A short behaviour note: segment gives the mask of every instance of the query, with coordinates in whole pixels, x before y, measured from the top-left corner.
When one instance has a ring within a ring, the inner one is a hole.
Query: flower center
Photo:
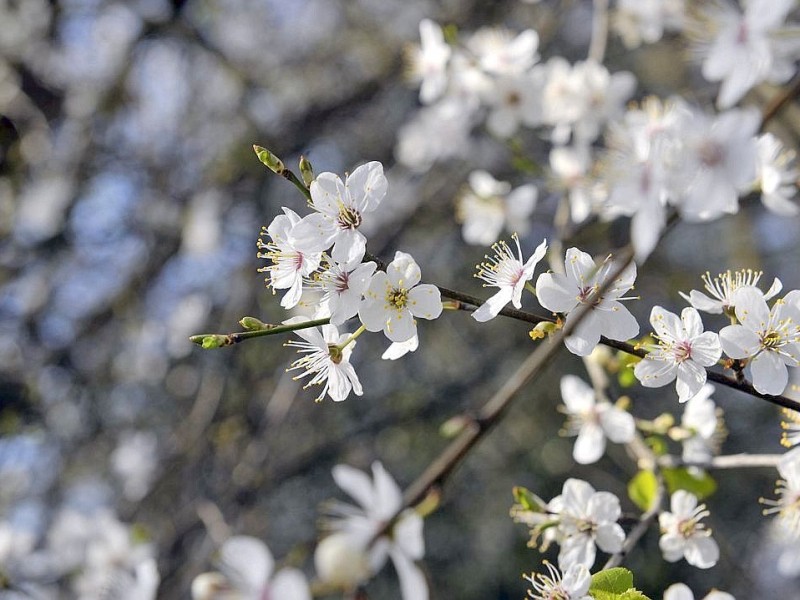
[[[725,154],[723,148],[718,144],[710,140],[708,140],[699,147],[699,157],[704,166],[711,168],[718,166],[723,161]]]
[[[774,349],[778,348],[781,344],[782,339],[780,333],[774,330],[770,330],[765,334],[761,338],[761,344],[763,348],[770,349]]]
[[[408,299],[408,290],[404,288],[390,288],[387,292],[386,299],[387,303],[395,309],[400,310],[406,307]]]
[[[676,362],[682,362],[691,358],[692,349],[690,343],[684,340],[676,344],[673,348],[673,352],[674,358]]]
[[[359,212],[352,207],[341,205],[339,211],[337,222],[342,229],[357,229],[360,225],[362,221],[362,218]]]
[[[594,285],[591,286],[580,288],[577,298],[581,304],[588,304],[592,306],[597,306],[603,298],[594,293],[598,290],[598,286]]]
[[[343,358],[343,354],[342,350],[338,345],[334,344],[328,344],[328,353],[331,361],[335,364],[340,364]]]

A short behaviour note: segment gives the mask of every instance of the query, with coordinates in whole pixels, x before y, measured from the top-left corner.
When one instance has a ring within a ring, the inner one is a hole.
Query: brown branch
[[[775,117],[785,105],[800,94],[800,77],[797,77],[791,85],[780,92],[762,109],[762,119],[760,128],[763,129],[769,121]]]

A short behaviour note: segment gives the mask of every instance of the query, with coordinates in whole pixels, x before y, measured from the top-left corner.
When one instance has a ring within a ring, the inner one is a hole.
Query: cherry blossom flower
[[[539,276],[536,285],[537,298],[543,307],[556,313],[566,314],[566,324],[569,324],[577,307],[587,305],[592,308],[565,342],[568,349],[575,354],[585,356],[590,354],[603,335],[615,340],[625,341],[639,334],[639,323],[620,301],[627,299],[622,296],[632,288],[636,275],[636,264],[630,264],[601,296],[597,293],[615,267],[609,258],[597,266],[591,256],[574,247],[566,251],[566,274],[546,273]]]
[[[671,512],[665,511],[659,515],[659,522],[662,534],[659,543],[664,559],[670,562],[675,562],[684,557],[689,564],[702,569],[710,568],[715,565],[719,558],[719,549],[717,544],[711,536],[711,531],[700,521],[710,514],[706,509],[705,503],[698,505],[697,497],[684,490],[678,490],[671,495]]]
[[[777,483],[775,492],[779,497],[775,500],[761,498],[760,502],[769,507],[763,510],[763,515],[776,514],[781,522],[781,527],[800,537],[800,448],[794,448],[781,457],[777,467],[781,478]]]
[[[795,157],[794,151],[787,150],[779,140],[771,133],[765,133],[757,138],[758,178],[758,183],[762,196],[762,202],[767,209],[781,216],[795,216],[800,213],[800,206],[793,200],[797,192],[797,181],[800,174],[793,164]]]
[[[372,262],[362,263],[350,268],[346,265],[342,265],[335,262],[329,262],[325,270],[315,274],[310,287],[322,290],[324,294],[320,302],[328,312],[331,324],[339,326],[352,317],[356,315],[362,298],[376,269],[376,264]]]
[[[285,345],[297,348],[303,356],[293,362],[288,371],[303,370],[295,379],[299,379],[308,375],[312,376],[304,389],[314,385],[321,385],[322,389],[315,402],[321,402],[326,393],[335,401],[342,401],[348,397],[351,391],[360,396],[363,392],[361,384],[355,371],[349,360],[356,342],[345,343],[352,337],[346,333],[340,335],[336,326],[328,323],[320,328],[314,327],[294,331],[303,341],[289,340]],[[288,324],[305,321],[306,317],[297,317],[284,322]]]
[[[518,237],[514,234],[513,238],[517,246],[517,258],[513,254],[507,243],[503,241],[492,245],[495,255],[479,265],[480,269],[475,276],[487,282],[483,286],[498,287],[499,291],[478,308],[472,315],[475,320],[482,322],[490,320],[497,316],[502,308],[510,302],[517,308],[521,308],[521,298],[522,292],[527,282],[532,279],[534,270],[539,261],[544,257],[547,249],[546,239],[542,241],[529,259],[524,264]]]
[[[781,427],[783,430],[781,437],[781,444],[785,447],[790,448],[800,444],[800,412],[795,411],[787,408],[781,409],[784,418],[781,422]],[[795,370],[792,372],[793,378],[790,374],[790,383],[786,390],[789,390],[797,385],[792,383],[792,379],[797,379],[800,374],[800,370]],[[797,398],[797,390],[793,390],[793,394],[786,391],[783,393],[795,399]]]
[[[274,573],[274,559],[269,549],[261,540],[248,536],[235,536],[226,540],[220,547],[218,561],[220,571],[200,574],[193,580],[191,588],[193,600],[262,600],[266,598],[279,598],[283,600],[311,600],[312,596],[307,581],[300,570],[292,568],[284,568]]]
[[[430,104],[443,94],[447,85],[447,66],[452,54],[452,49],[445,41],[441,27],[430,19],[423,19],[419,25],[420,38],[421,44],[408,51],[406,55],[409,76],[416,81],[420,81],[420,100],[425,104]]]
[[[596,492],[590,484],[581,480],[570,478],[564,483],[562,494],[551,500],[547,507],[549,511],[558,515],[557,540],[561,547],[558,560],[559,566],[563,571],[576,564],[581,564],[589,568],[595,563],[597,546],[606,553],[614,553],[620,551],[625,538],[624,530],[617,522],[622,513],[618,498],[609,492]]]
[[[528,72],[520,74],[508,74],[497,78],[494,83],[485,94],[487,103],[490,109],[486,122],[487,129],[493,134],[501,138],[509,138],[517,132],[521,124],[531,127],[538,126],[542,120],[542,92],[544,85],[545,70],[536,68]]]
[[[677,379],[676,386],[680,402],[685,402],[698,393],[706,382],[706,368],[716,364],[722,353],[719,337],[715,332],[704,332],[700,316],[695,308],[688,307],[683,310],[680,317],[656,305],[651,311],[650,322],[656,333],[658,345],[653,349],[635,366],[634,373],[644,387],[660,387],[668,384]]]
[[[631,441],[635,433],[635,425],[633,417],[627,412],[606,401],[598,402],[593,389],[578,377],[573,375],[567,375],[561,378],[560,387],[565,410],[568,416],[567,433],[578,435],[573,451],[573,458],[580,464],[591,464],[600,459],[605,451],[606,438],[616,443],[626,443]]]
[[[702,73],[707,80],[722,82],[716,104],[721,109],[729,108],[738,102],[746,92],[759,83],[768,80],[774,83],[782,83],[791,78],[795,71],[793,62],[796,57],[797,45],[782,45],[777,35],[788,14],[795,6],[794,0],[747,0],[743,13],[729,3],[711,3],[704,9],[707,17],[713,25],[705,29],[716,30],[716,35],[703,62]]]
[[[748,359],[754,388],[761,393],[774,395],[781,394],[788,384],[789,377],[787,366],[796,367],[800,366],[800,291],[793,290],[782,299],[777,301],[770,311],[763,294],[757,289],[752,287],[743,287],[734,293],[735,313],[740,324],[730,325],[722,329],[719,334],[723,350],[732,359]]]
[[[529,218],[536,205],[538,193],[536,187],[530,184],[513,189],[509,183],[496,180],[490,173],[481,170],[471,172],[468,179],[468,185],[458,199],[457,210],[457,217],[463,224],[462,236],[468,244],[487,245],[494,243],[505,225],[507,230],[525,235],[529,227]]]
[[[504,28],[484,28],[477,31],[467,40],[466,47],[483,71],[492,75],[520,74],[531,68],[538,59],[537,51],[539,43],[539,37],[537,31],[530,29],[526,30],[516,35]]]
[[[621,38],[627,48],[634,48],[639,46],[643,43],[655,43],[661,39],[665,31],[678,31],[682,28],[685,11],[685,0],[618,0],[613,22],[614,29]]]
[[[293,243],[296,247],[312,252],[325,250],[333,245],[331,256],[336,263],[347,264],[360,262],[365,253],[366,237],[358,230],[365,216],[376,209],[386,194],[388,185],[381,162],[373,161],[360,166],[347,176],[344,183],[336,174],[327,172],[319,174],[310,186],[311,206],[316,212],[303,218],[292,230]]]
[[[707,383],[702,387],[700,391],[686,402],[681,419],[681,427],[685,433],[681,439],[682,443],[682,460],[691,463],[705,463],[718,453],[721,444],[724,428],[715,403],[711,397],[715,390],[714,386]]]
[[[708,271],[701,278],[704,283],[704,287],[710,296],[698,290],[692,290],[689,295],[679,292],[682,297],[698,310],[713,314],[723,314],[734,315],[734,293],[739,289],[745,287],[756,287],[763,273],[749,269],[742,269],[734,272],[728,270],[712,278]],[[782,288],[782,282],[776,277],[767,292],[762,292],[764,299],[769,300],[780,292]]]
[[[675,583],[664,591],[663,600],[694,600],[694,595],[689,587],[682,583]],[[716,590],[712,590],[705,596],[704,596],[702,600],[736,600],[731,594]]]
[[[401,342],[393,342],[381,356],[382,360],[396,360],[408,353],[416,351],[419,345],[419,339],[418,335],[415,335],[407,341]]]
[[[586,220],[606,196],[603,186],[590,178],[589,173],[592,167],[592,157],[588,147],[582,146],[556,146],[550,150],[549,161],[553,179],[552,186],[557,189],[564,189],[568,195],[571,220],[575,223],[581,223]]]
[[[322,253],[318,251],[313,252],[299,246],[293,238],[293,234],[297,225],[302,220],[295,212],[287,208],[283,208],[284,215],[277,215],[267,228],[262,228],[262,233],[269,236],[270,242],[264,242],[263,238],[258,240],[258,246],[263,252],[258,252],[258,257],[270,260],[273,264],[260,268],[258,272],[268,272],[269,276],[267,284],[275,290],[280,289],[288,289],[281,301],[281,306],[287,310],[297,305],[302,294],[303,280],[319,267]]]
[[[392,342],[404,342],[417,334],[415,318],[436,319],[443,309],[439,289],[430,284],[419,284],[421,273],[419,267],[411,255],[398,251],[394,259],[387,267],[386,272],[379,271],[372,278],[358,312],[360,318],[367,330],[375,332],[382,330]]]
[[[563,576],[550,562],[546,561],[544,563],[548,570],[548,576],[541,573],[533,573],[523,576],[530,584],[531,588],[527,592],[527,597],[536,600],[592,600],[588,592],[591,582],[591,575],[587,567],[581,564],[575,564],[566,569]]]
[[[323,581],[347,589],[352,589],[380,570],[386,562],[387,556],[391,559],[398,575],[403,600],[428,600],[428,589],[424,576],[415,563],[424,556],[423,519],[410,508],[403,512],[389,531],[370,544],[375,536],[402,506],[402,494],[396,483],[377,460],[372,465],[372,479],[365,473],[346,465],[337,465],[333,470],[333,477],[339,487],[350,495],[360,507],[339,503],[333,505],[332,512],[336,518],[328,523],[334,533],[321,541],[315,553],[315,563],[318,574]]]

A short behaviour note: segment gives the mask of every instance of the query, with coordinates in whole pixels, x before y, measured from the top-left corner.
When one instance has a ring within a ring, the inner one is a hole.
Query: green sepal
[[[526,488],[521,486],[514,486],[512,491],[515,501],[525,510],[540,513],[547,512],[547,503]]]

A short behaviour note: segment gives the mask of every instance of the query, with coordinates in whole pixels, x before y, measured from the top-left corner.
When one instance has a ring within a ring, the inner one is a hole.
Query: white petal
[[[292,228],[290,239],[293,246],[299,250],[310,253],[317,252],[325,250],[331,246],[337,233],[337,228],[333,222],[320,213],[313,213],[303,218],[297,225]]]
[[[685,539],[681,536],[670,534],[664,534],[659,541],[659,546],[662,552],[663,558],[668,562],[675,562],[684,557],[684,551],[686,544]]]
[[[601,335],[601,323],[596,311],[592,310],[586,315],[576,328],[573,334],[565,339],[565,344],[569,351],[580,356],[588,356],[599,343]],[[575,313],[571,312],[566,319],[566,324],[569,325]]]
[[[374,505],[375,501],[375,495],[372,482],[367,474],[353,467],[343,464],[339,464],[334,467],[332,471],[333,477],[337,485],[344,491],[357,501],[359,505],[366,509]]]
[[[312,600],[312,596],[306,579],[302,572],[297,569],[289,568],[284,568],[278,572],[272,580],[269,587],[270,597],[273,597],[288,600]]]
[[[609,310],[605,311],[594,311],[597,315],[602,324],[601,329],[602,334],[611,339],[619,341],[625,341],[638,335],[639,331],[639,325],[635,317],[619,301],[611,301],[606,305]]]
[[[328,172],[324,172],[319,174],[316,178],[310,185],[310,191],[313,207],[317,210],[331,218],[335,218],[339,211],[339,205],[345,197],[345,188],[344,184],[336,174]]]
[[[402,493],[398,485],[378,460],[372,463],[375,498],[373,506],[369,507],[370,513],[380,519],[386,519],[392,516],[402,504]]]
[[[539,303],[545,308],[553,312],[561,312],[566,313],[572,310],[578,303],[577,294],[578,290],[568,279],[565,275],[553,273],[543,273],[538,278],[536,284],[536,293]]]
[[[691,343],[691,359],[701,365],[706,367],[713,366],[721,358],[722,350],[718,334],[711,332],[704,332],[693,339]]]
[[[679,402],[683,403],[687,401],[698,393],[706,382],[707,374],[705,369],[692,360],[688,360],[679,364],[677,370],[677,378],[676,387],[679,397]]]
[[[265,587],[274,567],[274,560],[267,546],[259,539],[248,536],[234,536],[225,541],[222,545],[219,552],[219,559],[221,568],[230,579],[247,586],[247,590],[257,594]]]
[[[573,414],[579,414],[592,409],[596,404],[595,394],[592,388],[579,377],[572,375],[566,375],[561,378],[560,387],[562,399],[568,411]]]
[[[418,284],[421,278],[421,272],[419,267],[411,255],[397,250],[393,261],[388,266],[386,272],[390,282],[393,287],[401,287],[406,289],[410,289]]]
[[[601,523],[616,522],[621,515],[621,511],[619,499],[613,494],[609,492],[596,492],[589,500],[586,510],[586,514],[590,519],[596,523]]]
[[[389,553],[398,576],[403,600],[428,600],[429,596],[427,583],[422,572],[410,559],[397,549],[391,548]]]
[[[363,300],[359,307],[358,311],[359,319],[368,331],[376,332],[384,330],[388,316],[386,308],[386,303],[383,297],[377,298],[368,297]],[[376,277],[380,275],[382,273],[377,273]]]
[[[786,365],[779,355],[775,352],[767,351],[763,351],[756,356],[750,364],[752,374],[753,384],[756,390],[763,394],[776,395],[781,395],[788,382],[788,371]]]
[[[704,330],[701,317],[696,309],[692,307],[685,307],[681,313],[681,322],[689,338],[694,338],[700,336]]]
[[[666,385],[674,380],[677,374],[677,365],[673,362],[669,362],[655,359],[647,356],[635,365],[634,370],[634,374],[643,386],[652,388],[659,387]]]
[[[612,441],[616,443],[625,443],[629,442],[633,439],[635,432],[635,421],[631,414],[626,411],[611,405],[610,407],[603,411],[600,416],[600,421],[606,436]]]
[[[765,300],[762,292],[754,287],[743,287],[736,290],[732,295],[732,300],[735,305],[736,316],[740,323],[753,331],[758,331],[769,321],[770,311]]]
[[[713,567],[719,561],[719,549],[717,544],[713,538],[709,536],[693,536],[687,542],[685,550],[685,557],[688,563],[698,568],[705,569]]]
[[[485,322],[495,318],[504,307],[511,301],[514,290],[509,287],[503,287],[475,311],[471,314],[477,322]]]
[[[443,308],[440,291],[435,285],[427,284],[422,284],[416,286],[408,292],[408,308],[413,315],[420,318],[429,319],[437,319],[441,314]]]
[[[729,325],[720,330],[719,335],[722,348],[727,356],[736,359],[741,359],[750,357],[757,353],[760,347],[760,339],[755,332],[741,325]]]
[[[678,583],[670,586],[664,593],[663,600],[695,600],[691,589],[683,583]]]
[[[599,548],[605,552],[610,553],[615,553],[621,550],[625,539],[625,535],[621,526],[616,523],[612,523],[599,526],[596,531],[596,542]]]
[[[573,478],[569,478],[564,483],[561,496],[565,511],[571,514],[582,514],[590,499],[594,495],[595,490],[588,482]]]
[[[580,564],[590,568],[592,567],[595,561],[596,553],[596,547],[594,542],[590,536],[586,535],[577,535],[567,538],[562,544],[558,559],[559,567],[563,570],[573,565]]]
[[[345,186],[354,207],[361,213],[374,211],[386,194],[388,187],[388,183],[384,173],[382,163],[373,161],[357,167],[346,179]]]
[[[598,424],[589,422],[583,425],[580,430],[573,449],[573,457],[576,462],[580,464],[592,464],[601,458],[605,450],[605,437],[602,429]]]
[[[391,532],[394,541],[402,550],[405,555],[415,560],[419,560],[423,558],[425,550],[423,534],[423,518],[412,509],[405,511]]]
[[[394,342],[404,342],[417,335],[417,330],[415,321],[410,311],[406,309],[402,310],[394,310],[389,312],[389,315],[383,330],[388,339]]]
[[[697,506],[697,497],[690,493],[684,490],[678,490],[671,495],[671,511],[676,518],[687,517],[692,513]]]
[[[338,263],[343,264],[359,263],[363,258],[366,251],[366,237],[356,229],[338,230],[334,243],[331,258]]]
[[[654,306],[651,311],[650,322],[654,330],[659,337],[663,339],[683,339],[683,324],[680,318],[673,313],[664,309],[660,306]]]

